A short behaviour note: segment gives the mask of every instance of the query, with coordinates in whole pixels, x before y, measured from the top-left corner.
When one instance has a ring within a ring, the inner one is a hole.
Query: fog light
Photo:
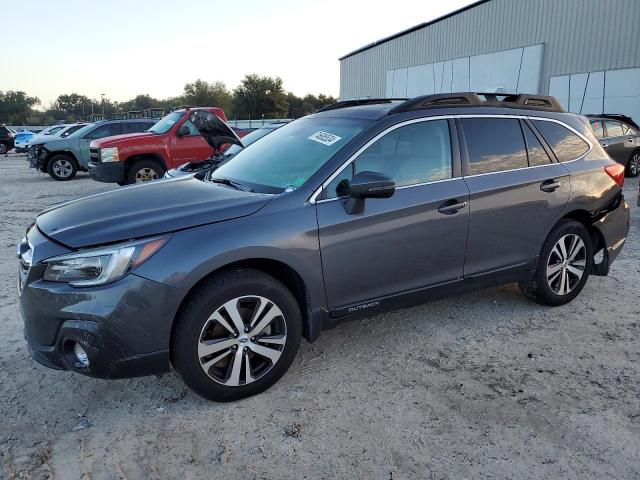
[[[79,343],[75,343],[73,349],[74,355],[79,367],[86,368],[89,366],[89,361],[88,356],[86,352]]]

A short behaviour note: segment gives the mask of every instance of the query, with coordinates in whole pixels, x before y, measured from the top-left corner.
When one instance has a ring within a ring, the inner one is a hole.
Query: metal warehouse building
[[[360,97],[412,97],[417,95],[460,91],[536,93],[555,95],[567,110],[578,113],[624,113],[640,121],[640,0],[482,0],[438,19],[421,24],[361,48],[340,58],[340,99]]]

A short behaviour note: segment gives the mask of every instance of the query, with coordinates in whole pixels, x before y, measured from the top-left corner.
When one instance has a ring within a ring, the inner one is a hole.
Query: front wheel
[[[164,173],[164,169],[157,163],[151,160],[142,160],[134,163],[129,169],[127,177],[127,184],[141,183],[151,181],[157,180],[163,177]]]
[[[558,224],[552,231],[544,243],[539,260],[534,280],[520,283],[520,288],[526,296],[535,301],[544,305],[557,306],[568,303],[576,297],[584,287],[591,271],[593,263],[593,253],[590,235],[585,226],[577,221],[565,220]]]
[[[627,164],[626,171],[626,175],[629,177],[637,177],[640,173],[640,151],[635,151],[631,156]]]
[[[213,277],[195,291],[178,316],[171,344],[171,355],[173,366],[190,388],[203,397],[215,401],[233,401],[262,392],[271,386],[284,375],[296,356],[301,337],[301,315],[299,307],[291,292],[280,282],[266,273],[248,269],[240,269],[221,273]]]
[[[73,179],[77,172],[77,166],[74,159],[67,155],[57,155],[50,159],[47,165],[47,170],[50,176],[56,180],[61,181],[65,181]]]

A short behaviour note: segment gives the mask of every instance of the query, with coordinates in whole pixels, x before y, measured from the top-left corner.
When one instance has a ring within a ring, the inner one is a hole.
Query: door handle
[[[547,180],[540,185],[540,190],[546,192],[552,192],[562,186],[561,182],[557,182],[554,180]]]
[[[602,147],[605,148],[605,149],[609,147],[609,144],[606,143],[602,143]]]
[[[465,201],[461,202],[457,202],[457,200],[449,200],[441,205],[438,209],[439,213],[447,215],[451,215],[456,213],[467,206],[467,202]]]
[[[634,142],[634,138],[633,137],[629,137],[628,140],[628,142],[632,143]]]

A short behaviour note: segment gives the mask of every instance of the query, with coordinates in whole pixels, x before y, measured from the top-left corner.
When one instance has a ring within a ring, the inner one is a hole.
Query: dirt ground
[[[347,479],[576,478],[640,478],[640,231],[640,209],[634,205],[637,180],[628,179],[625,190],[632,207],[632,227],[628,242],[608,277],[592,277],[581,295],[570,305],[552,309],[530,303],[513,284],[348,323],[323,334],[318,343],[302,345],[297,360],[282,380],[262,395],[231,404],[212,404],[187,391],[177,375],[105,382],[38,366],[29,356],[22,333],[22,322],[17,301],[15,246],[38,211],[50,204],[91,192],[119,187],[94,182],[84,173],[71,182],[56,182],[47,175],[29,172],[23,156],[0,157],[0,480],[18,478],[97,479],[180,479],[223,478],[260,479],[343,478]]]

